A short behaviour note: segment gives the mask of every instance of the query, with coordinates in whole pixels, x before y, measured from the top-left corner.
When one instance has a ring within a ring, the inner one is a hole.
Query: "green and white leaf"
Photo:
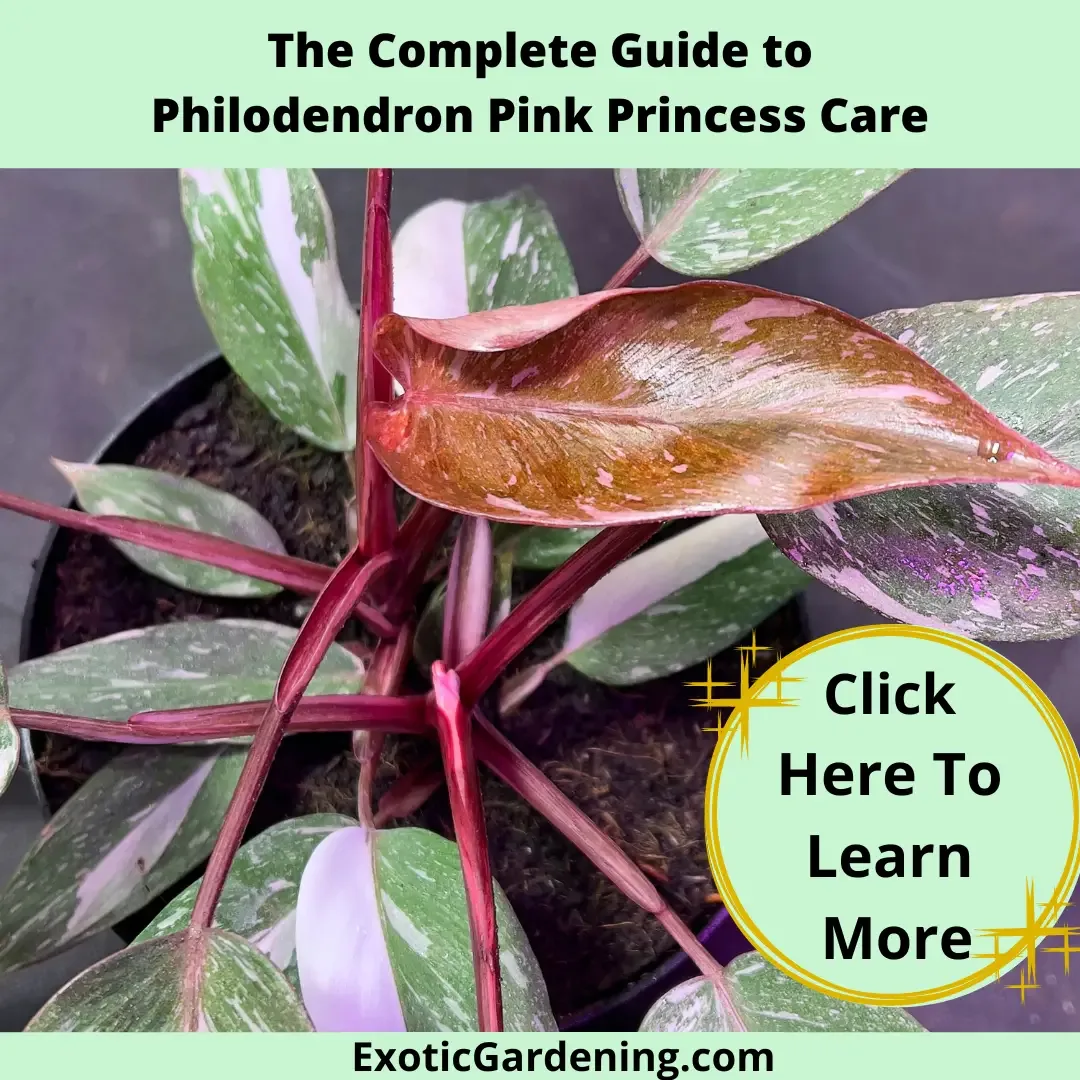
[[[772,546],[754,515],[724,515],[704,521],[658,543],[620,564],[583,595],[570,610],[562,648],[548,661],[517,674],[503,685],[499,702],[504,711],[512,710],[531,693],[554,667],[564,662],[597,681],[616,686],[632,685],[681,671],[732,645],[800,591],[809,579]]]
[[[20,756],[20,737],[18,732],[8,716],[0,715],[0,796],[6,791],[18,767]]]
[[[811,989],[785,975],[754,951],[735,958],[724,970],[726,985],[737,1013],[735,1018],[721,1001],[712,982],[703,976],[691,979],[672,989],[653,1006],[642,1023],[640,1030],[648,1032],[725,1032],[739,1030],[739,1020],[746,1031],[761,1032],[793,1031],[916,1032],[925,1029],[901,1008],[864,1005],[840,1000]]]
[[[381,830],[376,843],[376,878],[380,891],[381,911],[388,950],[401,994],[402,1004],[409,1030],[477,1030],[475,986],[466,901],[458,846],[422,828]],[[520,923],[501,889],[496,884],[494,893],[503,983],[504,1022],[506,1031],[537,1031],[556,1030],[541,972]]]
[[[782,551],[814,577],[895,620],[941,628],[984,640],[1009,641],[1062,638],[1080,633],[1080,492],[1057,486],[1002,484],[994,486],[951,485],[889,492],[825,506],[807,512],[762,517],[763,526]],[[922,309],[885,312],[867,321],[914,350],[1007,424],[1070,464],[1080,465],[1080,293],[1034,295],[933,305]]]
[[[39,837],[0,894],[0,972],[38,962],[133,913],[192,870],[209,855],[237,781],[245,751],[221,744],[212,746],[125,749],[91,777],[44,827]]]
[[[6,791],[19,765],[21,740],[19,731],[15,727],[11,720],[8,702],[7,676],[1,664],[0,667],[0,796]]]
[[[299,993],[299,979],[295,958],[295,931],[297,898],[302,873],[312,853],[325,837],[342,828],[357,825],[354,820],[339,814],[317,814],[289,820],[274,825],[240,847],[230,869],[215,914],[214,926],[239,935],[254,946],[285,974]],[[169,903],[135,939],[137,943],[176,933],[188,928],[201,878]]]
[[[190,1031],[233,1032],[304,1032],[312,1030],[306,1012],[284,976],[259,952],[240,937],[221,931],[199,934],[184,932],[135,945],[99,962],[62,988],[31,1021],[26,1030],[37,1032],[165,1032]]]
[[[451,318],[473,312],[506,306],[531,304],[577,295],[577,284],[570,261],[547,206],[532,192],[525,189],[497,199],[473,203],[444,199],[428,205],[409,217],[398,230],[393,243],[394,271],[394,309],[397,313],[419,318]]]
[[[310,860],[301,883],[297,914],[297,959],[305,1002],[317,1030],[358,1031],[477,1031],[476,994],[465,894],[459,853],[455,844],[422,829],[406,828],[375,831],[358,827],[339,831],[324,840]],[[505,1031],[556,1031],[540,970],[523,931],[502,891],[494,884],[501,964]],[[373,923],[381,927],[379,936],[369,932]]]
[[[625,210],[645,249],[661,264],[680,273],[695,276],[723,276],[769,259],[824,231],[902,175],[902,170],[864,169],[621,169],[616,171],[617,184]]]
[[[82,508],[90,514],[123,516],[184,527],[231,540],[275,554],[285,554],[285,548],[275,529],[264,517],[237,497],[191,479],[133,466],[80,464],[52,461],[70,483]],[[168,583],[199,594],[235,598],[269,597],[282,591],[280,586],[176,556],[165,554],[125,541],[112,541],[137,567]]]
[[[202,310],[217,342],[232,368],[278,420],[319,446],[336,451],[350,450],[355,444],[356,378],[359,319],[347,296],[337,264],[333,224],[328,204],[312,169],[188,169],[181,172],[182,207],[193,245],[195,288]]]
[[[226,619],[219,620],[175,622],[116,634],[16,665],[10,672],[10,698],[15,707],[122,721],[137,712],[238,703],[269,699],[296,636],[295,629],[266,621]],[[363,663],[341,645],[332,644],[310,687],[310,694],[356,693],[363,686]]]

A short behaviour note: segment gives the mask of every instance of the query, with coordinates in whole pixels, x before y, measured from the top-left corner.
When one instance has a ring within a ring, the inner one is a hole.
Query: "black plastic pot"
[[[169,429],[179,415],[204,399],[215,385],[230,372],[227,363],[220,354],[202,359],[175,378],[156,398],[119,428],[91,460],[103,464],[130,464],[151,439]],[[697,972],[691,961],[681,951],[617,994],[604,999],[561,1021],[565,1030],[621,1031],[636,1030],[648,1009],[665,992]],[[20,661],[35,658],[46,653],[45,616],[54,601],[55,571],[68,550],[70,532],[54,526],[35,565],[35,570],[24,614],[20,644]],[[712,955],[723,964],[751,947],[722,907],[698,936]],[[38,787],[43,813],[50,813]]]

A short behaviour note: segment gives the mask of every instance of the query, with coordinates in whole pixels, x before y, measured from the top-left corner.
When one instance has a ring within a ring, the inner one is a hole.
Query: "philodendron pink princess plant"
[[[277,420],[323,449],[349,455],[356,486],[354,546],[334,568],[291,557],[268,521],[238,499],[192,480],[130,466],[59,463],[83,509],[61,509],[0,492],[0,507],[112,539],[146,573],[206,596],[265,597],[284,589],[315,597],[300,630],[252,620],[176,622],[93,641],[12,668],[0,728],[0,787],[6,786],[31,729],[129,745],[83,785],[47,826],[0,896],[0,971],[30,965],[130,915],[206,861],[201,879],[170,902],[132,945],[78,976],[31,1021],[32,1030],[546,1030],[555,1026],[541,973],[511,906],[491,877],[476,766],[480,761],[548,819],[633,901],[657,918],[702,972],[661,999],[644,1022],[645,1030],[918,1029],[904,1011],[836,1002],[793,982],[753,953],[720,967],[636,864],[509,742],[477,704],[495,687],[503,710],[515,707],[560,663],[608,685],[627,686],[686,669],[738,640],[815,577],[893,617],[998,641],[1068,636],[1080,628],[1080,546],[1073,529],[1080,501],[1073,379],[1080,333],[1080,297],[1064,294],[942,304],[858,320],[818,302],[712,277],[743,270],[820,232],[897,178],[875,170],[621,170],[615,179],[640,245],[601,292],[582,296],[549,211],[528,191],[483,203],[435,202],[405,221],[391,244],[389,169],[368,173],[363,292],[358,316],[339,278],[330,212],[310,170],[189,170],[181,178],[200,304],[229,364]],[[360,764],[357,818],[325,814],[283,821],[242,844],[255,802],[287,732],[350,731]],[[370,787],[385,735],[393,731],[439,741],[457,843],[420,829],[375,826]],[[506,666],[564,614],[564,643],[551,660],[503,680]],[[697,279],[668,289],[629,287],[649,258]],[[417,600],[444,534],[455,537],[449,567],[421,613]],[[355,618],[378,640],[368,664],[334,639]],[[402,693],[418,621],[417,651],[431,690]],[[512,596],[513,568],[550,572],[529,594]],[[400,522],[396,486],[413,498]]]

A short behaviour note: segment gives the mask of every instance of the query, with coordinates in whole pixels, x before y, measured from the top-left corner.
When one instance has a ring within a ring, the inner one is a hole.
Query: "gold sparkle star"
[[[1045,926],[1046,922],[1055,922],[1070,904],[1063,901],[1036,903],[1034,882],[1029,878],[1025,884],[1025,918],[1023,926],[990,928],[979,932],[993,941],[993,953],[973,954],[978,958],[992,959],[999,980],[1008,953],[1015,953],[1017,944],[1024,950],[1026,962],[1021,970],[1018,983],[1006,984],[1007,988],[1019,990],[1023,1004],[1028,992],[1040,988],[1037,978],[1037,961],[1040,940],[1060,940],[1062,944],[1055,946],[1043,945],[1041,952],[1062,954],[1064,974],[1069,974],[1071,954],[1080,954],[1080,943],[1073,945],[1074,935],[1080,934],[1080,928],[1065,926]],[[1008,941],[1010,948],[1003,954],[1001,947],[1003,941]],[[1042,915],[1037,918],[1036,909],[1041,909]]]
[[[796,704],[796,699],[784,697],[783,690],[785,684],[803,681],[799,678],[787,676],[775,668],[782,655],[776,647],[758,645],[754,630],[750,645],[737,647],[740,654],[740,667],[737,693],[714,696],[714,690],[729,690],[737,687],[735,683],[713,680],[711,659],[706,665],[706,679],[702,682],[687,682],[686,687],[705,689],[705,697],[692,699],[691,704],[695,707],[717,710],[717,726],[703,729],[719,734],[725,722],[721,710],[729,709],[728,723],[738,714],[740,721],[740,744],[743,755],[749,752],[750,712],[753,707],[786,707]],[[751,679],[758,657],[770,654],[775,657],[772,667],[756,680]],[[776,693],[770,697],[765,693],[772,687]]]

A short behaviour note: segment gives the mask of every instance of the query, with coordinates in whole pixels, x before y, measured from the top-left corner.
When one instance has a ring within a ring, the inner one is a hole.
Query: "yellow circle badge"
[[[700,704],[730,712],[719,731],[709,776],[705,815],[709,859],[718,890],[742,933],[775,965],[805,985],[842,999],[874,1005],[915,1006],[965,994],[1017,967],[1010,981],[1022,994],[1035,988],[1045,952],[1080,953],[1080,930],[1058,926],[1080,871],[1080,760],[1073,740],[1050,700],[1022,671],[989,648],[947,632],[903,625],[860,627],[817,640],[776,662],[753,682],[751,667],[764,648],[744,649],[743,686],[736,691],[707,682],[708,694]]]

